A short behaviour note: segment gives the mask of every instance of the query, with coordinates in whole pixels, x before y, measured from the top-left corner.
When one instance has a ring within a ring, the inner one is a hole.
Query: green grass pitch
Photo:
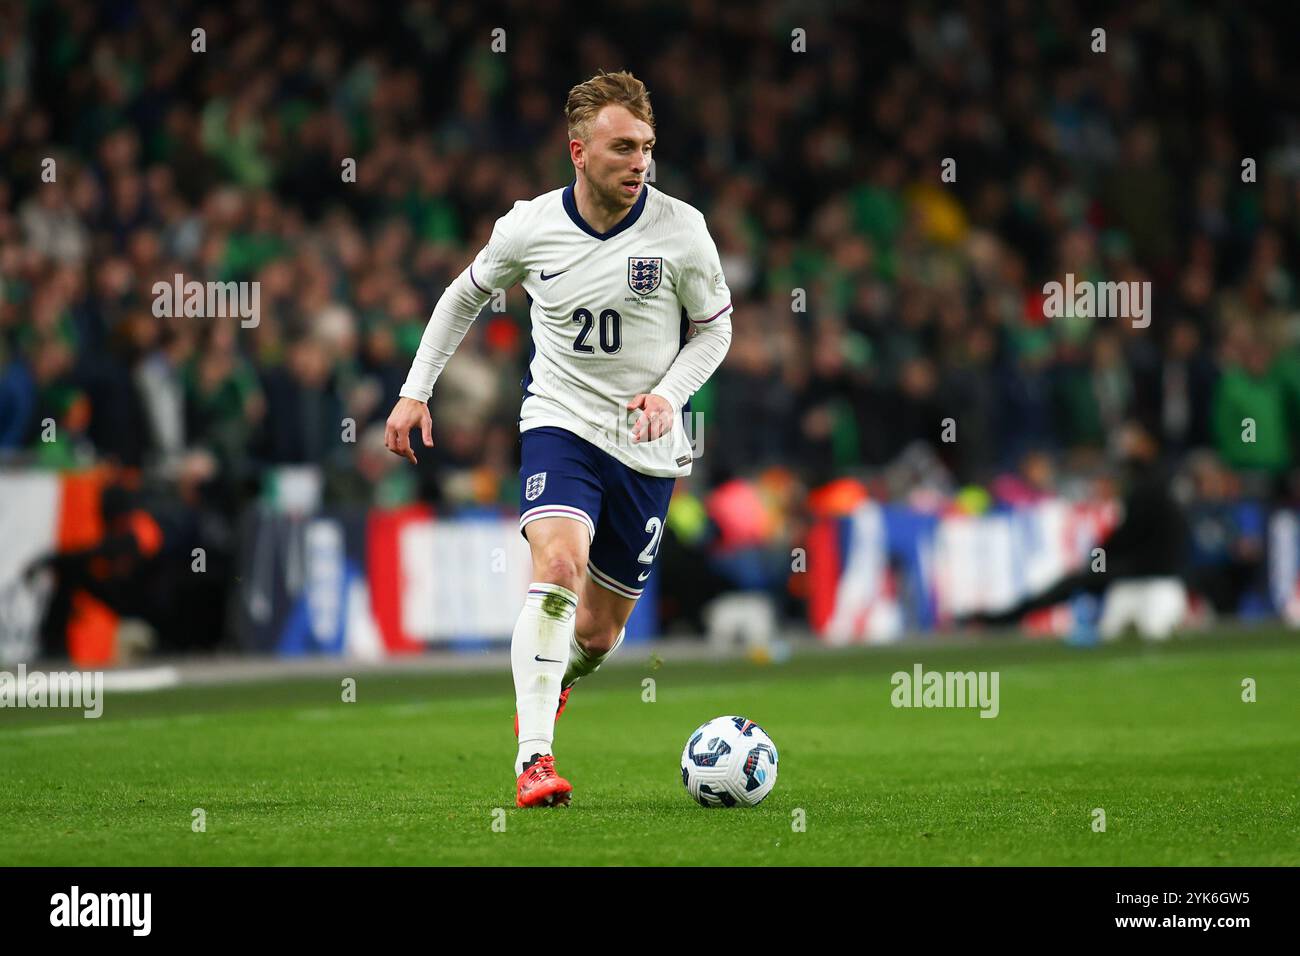
[[[470,864],[875,864],[1294,865],[1300,862],[1300,649],[1295,635],[1237,633],[1148,647],[1133,643],[1090,649],[1022,642],[958,648],[910,647],[801,654],[782,665],[653,662],[639,647],[578,686],[557,728],[557,765],[576,787],[571,808],[515,810],[510,675],[359,674],[356,703],[342,703],[338,677],[109,695],[101,720],[57,710],[0,710],[0,861],[10,865]],[[688,732],[707,719],[732,712],[751,717],[771,733],[780,751],[780,777],[772,796],[756,809],[706,810],[688,799],[677,763]],[[930,670],[998,670],[1001,715],[981,720],[976,710],[894,709],[889,676],[918,662]],[[1256,680],[1258,702],[1242,702],[1242,680]],[[193,809],[206,812],[206,833],[192,830]],[[1093,830],[1094,807],[1106,811],[1106,832]],[[655,679],[655,702],[642,701],[645,677]],[[807,829],[794,831],[800,809]]]

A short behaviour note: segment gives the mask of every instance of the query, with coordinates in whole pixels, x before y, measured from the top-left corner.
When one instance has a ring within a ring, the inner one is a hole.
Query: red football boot
[[[551,754],[537,755],[533,763],[517,778],[517,806],[523,808],[545,806],[567,806],[570,802],[573,787],[568,781],[557,774],[554,767],[554,758]]]
[[[566,706],[569,695],[573,685],[570,685],[570,687],[563,689],[559,698],[559,702],[556,714],[556,720],[563,713]],[[519,735],[519,722],[517,712],[514,718],[514,733],[517,739]]]

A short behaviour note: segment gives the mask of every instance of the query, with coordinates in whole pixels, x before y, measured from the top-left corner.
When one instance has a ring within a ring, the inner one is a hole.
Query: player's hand
[[[412,463],[416,463],[417,459],[410,441],[410,431],[419,427],[425,447],[433,447],[431,415],[426,403],[403,397],[399,399],[386,422],[385,435],[385,445],[391,452],[407,459]]]
[[[671,403],[661,396],[650,393],[642,393],[634,397],[627,405],[628,410],[640,409],[641,413],[634,425],[632,436],[634,443],[644,441],[654,441],[670,431],[673,425],[674,415]]]

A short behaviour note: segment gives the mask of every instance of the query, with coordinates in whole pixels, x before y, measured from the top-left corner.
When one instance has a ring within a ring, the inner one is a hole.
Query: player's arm
[[[497,221],[488,244],[440,296],[426,327],[399,398],[386,423],[385,442],[388,450],[413,462],[417,461],[409,436],[413,429],[419,428],[425,447],[433,447],[432,422],[427,403],[437,379],[473,323],[496,289],[505,289],[516,283],[520,277],[509,213]]]
[[[687,401],[717,369],[728,351],[732,335],[731,313],[732,305],[715,244],[701,220],[694,251],[688,256],[677,294],[692,326],[692,332],[666,373],[651,393],[636,395],[627,408],[642,410],[633,428],[633,441],[653,441],[669,431]]]

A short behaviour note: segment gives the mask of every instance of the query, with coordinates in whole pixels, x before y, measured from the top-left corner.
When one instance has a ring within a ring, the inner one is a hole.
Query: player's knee
[[[560,585],[578,593],[581,578],[577,557],[563,549],[553,549],[545,552],[535,563],[534,574],[541,582]]]

